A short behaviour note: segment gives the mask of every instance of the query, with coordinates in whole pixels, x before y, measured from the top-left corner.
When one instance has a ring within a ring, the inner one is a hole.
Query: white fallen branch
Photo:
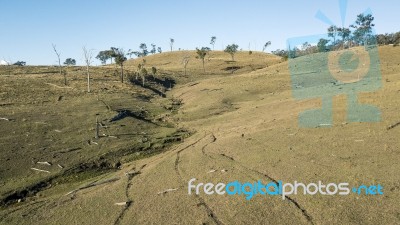
[[[11,120],[7,118],[0,117],[0,120],[4,120],[9,121]]]
[[[46,161],[42,162],[37,162],[37,164],[46,165],[51,166],[52,164]]]
[[[178,188],[172,188],[174,189],[169,189],[159,192],[158,191],[158,195],[163,194],[174,191],[178,190]]]
[[[55,84],[49,83],[44,83],[58,88],[73,88],[71,87],[62,87]]]
[[[207,173],[213,173],[217,171],[213,169],[213,170],[208,171]]]
[[[65,167],[61,166],[63,165],[57,164],[59,168],[63,169]]]
[[[118,202],[120,203],[115,203],[115,205],[119,206],[123,206],[128,204],[128,202]]]
[[[31,169],[36,171],[43,172],[50,173],[50,171],[38,169],[36,168],[31,168]]]
[[[38,121],[34,123],[38,124],[48,124],[48,123],[40,121]]]
[[[321,124],[318,126],[332,126],[332,124]]]

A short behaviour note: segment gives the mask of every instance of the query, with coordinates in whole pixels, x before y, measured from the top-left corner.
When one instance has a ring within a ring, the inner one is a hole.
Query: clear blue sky
[[[30,65],[51,65],[56,64],[56,58],[51,46],[52,43],[56,44],[63,61],[67,58],[76,58],[78,65],[83,63],[82,46],[98,51],[111,48],[111,46],[137,50],[140,43],[146,43],[149,47],[152,42],[165,51],[169,50],[169,38],[175,38],[175,48],[190,49],[205,46],[210,47],[210,36],[217,36],[216,49],[221,49],[224,45],[235,43],[244,50],[248,50],[249,42],[252,50],[261,50],[263,44],[267,41],[271,41],[272,45],[267,51],[284,48],[287,38],[325,33],[328,25],[315,18],[316,11],[320,10],[336,24],[341,25],[341,19],[338,0],[307,0],[299,1],[279,0],[275,1],[257,0],[198,0],[194,1],[182,0],[145,0],[139,1],[129,0],[34,0],[0,0],[0,59],[10,60],[14,62],[18,60],[26,61]],[[373,0],[348,0],[345,26],[354,22],[356,15],[370,8],[375,18],[376,29],[377,33],[395,32],[400,31],[400,24],[398,20],[398,12],[400,4],[399,0],[385,0],[381,1]],[[94,64],[99,64],[99,60],[95,60]]]

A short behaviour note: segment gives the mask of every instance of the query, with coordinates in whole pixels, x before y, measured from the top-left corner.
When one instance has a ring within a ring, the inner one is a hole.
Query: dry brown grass
[[[297,101],[291,95],[290,77],[286,62],[276,63],[280,60],[272,57],[271,66],[254,71],[250,69],[234,75],[218,74],[226,65],[224,61],[230,59],[227,53],[218,53],[208,64],[210,73],[208,78],[191,83],[183,82],[168,95],[183,99],[183,106],[175,117],[181,126],[189,127],[198,131],[194,135],[169,151],[152,157],[126,164],[121,171],[108,175],[122,178],[113,184],[86,190],[72,200],[65,199],[59,192],[36,199],[41,202],[36,205],[31,203],[5,210],[0,218],[7,223],[29,224],[29,221],[45,221],[50,224],[68,224],[89,222],[95,224],[111,224],[116,221],[121,224],[321,224],[396,224],[400,221],[399,210],[400,166],[398,162],[400,158],[400,126],[387,130],[388,126],[399,121],[400,89],[400,48],[385,46],[380,48],[383,88],[373,93],[362,93],[359,97],[361,102],[374,104],[382,110],[383,120],[378,123],[344,123],[346,110],[345,96],[339,96],[334,99],[335,125],[331,128],[309,129],[297,127],[297,116],[302,111],[320,106],[320,99]],[[305,196],[301,195],[291,196],[298,205],[275,196],[258,196],[247,202],[243,196],[201,195],[197,197],[187,195],[187,182],[192,178],[198,178],[197,182],[227,182],[238,180],[243,182],[281,180],[285,182],[348,182],[352,185],[371,184],[380,184],[384,186],[384,196]],[[179,60],[185,52],[175,52],[147,57],[148,66],[156,66],[172,74],[181,71]],[[250,62],[244,52],[237,55],[238,64],[245,65]],[[192,70],[201,73],[200,61],[193,58]],[[126,210],[113,203],[133,200]],[[141,172],[129,180],[123,173],[132,171]],[[161,191],[174,188],[178,190],[161,195],[157,194]],[[129,61],[133,69],[137,62]],[[21,220],[21,214],[26,214],[25,219]]]

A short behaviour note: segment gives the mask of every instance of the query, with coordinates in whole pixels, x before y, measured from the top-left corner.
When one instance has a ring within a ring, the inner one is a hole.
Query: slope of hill
[[[381,64],[383,87],[374,93],[359,93],[359,101],[378,106],[382,112],[382,121],[375,123],[348,123],[346,119],[346,96],[334,97],[334,123],[332,127],[310,128],[298,128],[297,116],[305,110],[320,107],[321,99],[295,100],[292,95],[288,63],[273,58],[273,63],[267,67],[256,70],[242,68],[232,75],[217,72],[226,66],[227,55],[219,62],[210,61],[207,77],[201,76],[201,64],[192,65],[193,81],[183,79],[167,96],[184,103],[173,117],[180,127],[185,127],[195,130],[194,134],[169,150],[151,157],[124,163],[119,170],[69,185],[62,185],[39,192],[35,197],[1,210],[0,217],[4,224],[29,224],[33,223],[52,224],[254,224],[323,224],[328,222],[338,224],[397,224],[400,220],[399,212],[400,188],[399,162],[400,156],[400,127],[387,128],[399,122],[400,88],[400,48],[385,46],[379,49]],[[347,196],[292,195],[284,200],[278,196],[255,196],[250,200],[246,200],[244,195],[188,195],[188,180],[196,178],[195,183],[244,182],[274,182],[280,180],[287,182],[318,183],[347,182],[351,185],[364,185],[381,184],[384,188],[384,195],[370,196],[352,194]],[[179,64],[182,52],[172,60],[174,52],[146,57],[147,66],[155,66],[165,73],[177,73],[182,69]],[[238,54],[237,65],[245,65],[249,62],[243,62]],[[133,70],[138,62],[128,61]]]
[[[177,51],[175,52],[166,52],[159,54],[150,55],[145,58],[145,65],[149,68],[154,67],[158,68],[160,73],[164,75],[173,75],[176,80],[181,83],[224,75],[241,74],[261,69],[273,65],[282,61],[281,58],[270,54],[259,52],[253,52],[250,54],[246,51],[240,51],[235,54],[235,61],[232,61],[231,56],[227,53],[220,51],[211,51],[205,56],[204,71],[202,65],[202,60],[197,57],[196,51]],[[129,60],[125,63],[125,67],[132,71],[136,71],[139,63],[143,63],[143,58],[137,58],[139,59]],[[184,77],[184,69],[183,60],[186,56],[189,61],[187,65],[187,73]]]

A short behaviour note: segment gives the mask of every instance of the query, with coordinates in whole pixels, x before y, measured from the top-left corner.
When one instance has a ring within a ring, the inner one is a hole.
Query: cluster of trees
[[[376,44],[383,45],[391,44],[398,45],[400,38],[400,32],[392,34],[386,34],[374,35],[372,30],[375,25],[373,22],[375,18],[370,14],[358,14],[355,23],[347,27],[338,27],[333,25],[327,28],[328,39],[321,38],[316,45],[306,42],[299,46],[291,47],[287,50],[276,49],[278,50],[271,52],[274,54],[286,58],[293,58],[309,54],[320,52],[334,51],[335,50],[343,49],[355,46],[359,46],[376,45]]]
[[[26,62],[24,61],[18,61],[15,63],[13,63],[13,65],[20,66],[25,66],[26,64]]]
[[[203,47],[199,48],[196,48],[196,58],[201,60],[202,62],[203,71],[205,72],[205,59],[211,50],[209,47]],[[234,57],[238,50],[239,50],[239,46],[238,45],[233,43],[234,44],[229,45],[228,44],[224,50],[224,52],[228,53],[231,57],[231,60],[234,61]],[[186,68],[190,58],[189,56],[185,55],[182,60],[182,63],[184,67],[185,74],[186,76]],[[210,41],[210,45],[212,45],[213,49],[217,39],[216,36],[212,36]],[[263,53],[265,51],[267,47],[271,45],[271,41],[269,41],[264,44],[263,49]],[[252,54],[252,51],[249,50],[249,54]]]
[[[196,58],[201,60],[202,62],[203,71],[205,72],[205,61],[206,55],[208,55],[211,50],[209,47],[203,47],[199,48],[196,48]],[[232,61],[234,61],[234,56],[235,54],[238,50],[239,46],[237,44],[233,44],[227,46],[224,51],[225,52],[231,55]],[[185,72],[185,76],[186,74],[186,68],[189,61],[189,56],[184,56],[182,62],[184,66]],[[210,43],[213,47],[213,50],[216,41],[216,37],[212,35]]]
[[[331,40],[324,39],[320,39],[318,45],[318,50],[321,51],[336,50],[342,48],[362,45],[366,45],[375,43],[375,37],[372,33],[372,28],[376,25],[373,24],[374,18],[371,14],[358,14],[355,23],[348,28],[344,27],[338,27],[333,25],[328,28],[328,36]]]
[[[155,44],[151,44],[151,48],[150,51],[145,43],[141,43],[139,46],[140,51],[134,51],[131,49],[125,54],[131,58],[133,54],[137,57],[144,57],[150,54],[161,53],[162,53],[162,51],[161,47],[157,47]],[[119,48],[111,47],[110,50],[106,50],[100,51],[96,57],[103,65],[107,63],[109,59],[111,64],[115,58],[115,53],[118,52]]]
[[[17,66],[25,66],[26,64],[26,62],[24,61],[18,61],[14,63],[3,60],[0,61],[0,66],[8,66],[12,65]]]
[[[162,53],[161,47],[157,47],[155,44],[151,43],[151,49],[148,48],[146,43],[141,43],[139,46],[139,50],[135,51],[131,49],[125,54],[131,58],[133,54],[137,57],[144,57],[150,54]],[[107,63],[109,59],[111,64],[115,58],[115,55],[121,55],[121,51],[117,54],[115,53],[122,49],[112,47],[108,50],[100,51],[96,57],[103,65]],[[197,54],[196,58],[202,60],[203,69],[205,72],[205,59],[211,50],[211,48],[207,47],[203,47],[195,49]],[[232,61],[234,61],[234,55],[238,50],[239,46],[237,44],[227,45],[224,51],[231,55]],[[186,75],[186,68],[189,62],[190,56],[185,55],[181,62],[184,66],[185,72]],[[216,36],[211,36],[210,43],[214,51],[214,49],[217,38]],[[176,39],[170,38],[169,40],[170,50],[173,51],[173,47]],[[262,52],[263,50],[264,52],[266,48],[271,45],[270,41],[269,41],[264,44]],[[122,66],[122,63],[115,63]],[[123,68],[120,72],[123,73]],[[122,80],[123,75],[121,75]]]
[[[154,54],[156,53],[156,45],[151,44],[153,50],[149,51],[147,50],[147,46],[144,42],[139,45],[140,51],[134,51],[130,50],[126,53],[123,48],[118,48],[112,47],[108,50],[100,51],[96,57],[98,59],[104,64],[105,64],[107,60],[114,60],[115,64],[120,67],[120,78],[122,83],[124,83],[124,62],[128,60],[126,56],[130,56],[133,54],[139,57],[143,57],[148,55],[149,53]],[[142,79],[142,84],[144,87],[145,83],[146,77],[149,73],[145,67],[147,61],[143,58],[141,63],[139,63],[138,68],[136,72],[134,72],[135,79],[138,80],[139,75]],[[152,67],[151,70],[153,77],[157,73],[157,69],[154,67]],[[161,53],[162,52],[160,47],[159,46],[157,52]],[[89,83],[89,78],[88,81]]]
[[[76,60],[72,58],[67,58],[63,64],[67,66],[72,66],[76,65]]]
[[[387,34],[389,33],[376,35],[377,44],[380,45],[388,45],[393,44],[394,46],[398,46],[400,43],[400,32],[395,32],[397,33],[393,33]]]
[[[148,55],[149,54],[155,54],[156,52],[161,53],[162,53],[162,51],[161,47],[156,48],[156,45],[152,43],[151,46],[151,50],[148,50],[147,45],[145,43],[141,43],[139,46],[140,51],[134,51],[130,49],[128,51],[127,55],[131,56],[134,55],[138,57],[144,57]]]
[[[116,48],[112,47],[111,48],[110,50],[106,50],[100,51],[96,57],[96,59],[98,59],[102,64],[106,64],[106,63],[109,59],[111,64],[112,62],[112,56],[114,51],[112,51]]]

